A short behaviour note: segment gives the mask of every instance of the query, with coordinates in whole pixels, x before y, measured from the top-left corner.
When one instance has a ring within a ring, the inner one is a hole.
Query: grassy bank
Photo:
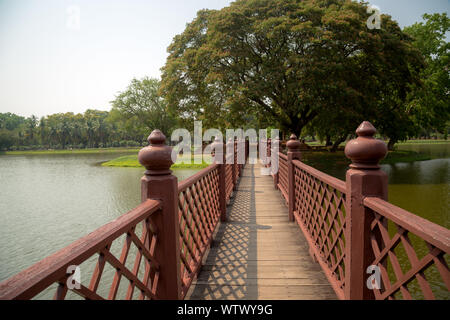
[[[407,151],[399,150],[397,151],[393,151],[388,153],[387,157],[380,163],[383,164],[407,163],[419,161],[425,161],[432,160],[432,156],[426,155],[411,151]]]
[[[119,167],[142,168],[138,160],[137,155],[128,155],[130,156],[125,156],[103,163],[102,166],[109,167]],[[171,169],[201,169],[206,168],[209,164],[203,160],[201,164],[187,163],[174,164]],[[178,159],[180,159],[186,162],[191,162],[189,157],[183,157]]]
[[[450,144],[450,140],[407,140],[409,141],[400,142],[396,144],[396,146],[405,145],[410,145],[427,144],[425,145],[432,144]],[[325,147],[324,143],[319,142],[315,141],[317,142],[307,142],[307,146],[308,145],[312,147]],[[340,144],[340,147],[344,147],[346,146],[346,142]],[[386,145],[389,141],[385,141]]]
[[[450,144],[450,140],[409,140],[407,141],[398,143],[395,145],[404,145],[415,144],[413,145],[422,144]]]
[[[25,151],[12,151],[0,152],[0,155],[51,155],[53,154],[57,155],[70,154],[91,154],[114,153],[122,153],[126,152],[133,153],[138,153],[141,148],[96,148],[94,149],[83,149],[61,150],[47,150]]]
[[[324,165],[342,165],[349,164],[350,162],[342,151],[334,153],[326,152],[305,152],[303,155],[305,163],[315,164],[320,163]],[[388,156],[382,162],[382,164],[390,164],[431,160],[431,157],[410,151],[395,151],[389,152]],[[137,155],[128,155],[130,156],[125,156],[103,163],[102,166],[109,167],[127,167],[138,168],[142,167],[138,161]],[[188,163],[176,164],[171,167],[174,169],[201,169],[207,167],[209,164],[203,161],[203,164],[194,164]],[[185,157],[185,162],[188,162],[189,158]]]
[[[303,158],[305,163],[312,165],[320,164],[322,166],[339,166],[351,164],[351,160],[347,159],[343,151],[339,151],[335,153],[331,153],[326,151],[321,151],[319,152],[303,152]],[[387,157],[380,163],[383,164],[408,163],[420,161],[424,161],[433,160],[430,156],[411,151],[393,151],[388,153]]]

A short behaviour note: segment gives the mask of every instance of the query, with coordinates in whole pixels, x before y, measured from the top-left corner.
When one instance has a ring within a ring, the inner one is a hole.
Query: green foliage
[[[133,131],[137,134],[147,134],[155,129],[159,129],[169,137],[176,121],[169,113],[166,106],[165,100],[160,97],[158,93],[160,85],[159,80],[150,78],[144,78],[140,80],[133,79],[128,87],[124,92],[120,93],[112,103],[113,107],[112,114],[113,119],[124,117],[125,121],[123,129]]]
[[[137,155],[128,155],[130,156],[125,156],[117,158],[107,162],[103,163],[102,166],[111,167],[123,167],[138,168],[142,167],[138,160]],[[174,164],[170,169],[201,169],[206,168],[209,164],[203,160],[201,164],[196,164],[191,161],[185,157],[185,163]]]
[[[16,139],[13,132],[5,129],[0,129],[0,151],[9,149],[15,144],[16,140]]]
[[[449,126],[450,118],[450,75],[449,71],[450,61],[450,45],[446,40],[446,36],[450,30],[450,20],[446,12],[441,14],[436,13],[432,15],[426,13],[423,17],[425,22],[417,23],[403,30],[414,39],[413,45],[420,50],[424,57],[426,62],[426,68],[421,72],[422,86],[415,86],[413,94],[412,101],[410,105],[417,126],[425,130],[436,130],[442,133],[446,134]]]
[[[126,90],[118,95],[111,111],[87,110],[84,114],[64,113],[50,115],[39,120],[34,116],[27,118],[21,117],[10,113],[0,114],[0,150],[66,149],[126,147],[138,147],[147,144],[146,140],[150,132],[156,128],[161,129],[166,135],[170,135],[175,121],[172,117],[168,116],[165,103],[158,95],[159,80],[145,78],[141,80],[134,79]]]
[[[227,127],[252,121],[262,126],[268,124],[280,128],[283,132],[300,134],[308,124],[317,129],[315,133],[332,135],[336,140],[345,139],[362,120],[372,120],[385,134],[393,134],[408,127],[409,119],[405,110],[405,103],[411,84],[418,82],[417,73],[423,63],[419,52],[411,46],[411,40],[389,16],[383,16],[381,30],[368,30],[366,23],[368,17],[366,4],[351,1],[331,0],[238,0],[222,10],[203,10],[198,13],[197,18],[188,25],[183,33],[175,37],[169,49],[169,57],[163,71],[161,92],[168,101],[169,109],[185,121],[206,120],[206,126]]]

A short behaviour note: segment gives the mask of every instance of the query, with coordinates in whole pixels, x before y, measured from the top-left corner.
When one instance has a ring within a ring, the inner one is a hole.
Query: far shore
[[[10,151],[6,151],[0,152],[0,155],[59,155],[82,154],[122,154],[122,156],[106,162],[102,163],[103,167],[110,167],[139,168],[142,167],[137,159],[137,154],[141,148],[131,147],[125,147],[121,148],[101,148],[79,149],[51,150]],[[411,151],[391,151],[386,158],[381,164],[409,163],[411,162],[433,160],[430,156]],[[323,150],[314,152],[314,158],[322,157],[327,159],[327,161],[347,161],[342,149],[343,144],[340,151],[333,153]],[[194,163],[188,159],[184,159],[184,163],[179,163],[172,166],[173,169],[203,169],[210,164],[202,160],[202,163]],[[449,144],[450,140],[410,140],[408,141],[399,143],[395,146],[402,145],[437,144]],[[323,144],[317,143],[306,143],[312,147],[323,147]]]
[[[89,154],[112,153],[135,153],[139,152],[140,148],[133,147],[131,148],[127,148],[99,148],[77,149],[63,149],[59,150],[49,149],[38,150],[16,151],[0,151],[0,155],[48,155],[57,154],[55,155],[62,154]]]

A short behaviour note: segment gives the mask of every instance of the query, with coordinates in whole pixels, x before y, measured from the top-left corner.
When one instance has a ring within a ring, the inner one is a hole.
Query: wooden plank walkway
[[[318,264],[314,262],[309,254],[307,242],[297,224],[288,222],[288,210],[279,192],[274,189],[272,177],[261,175],[261,166],[247,164],[245,168],[237,190],[228,209],[228,221],[220,225],[198,278],[193,284],[186,298],[197,300],[267,300],[271,299],[282,300],[309,300],[338,299]]]

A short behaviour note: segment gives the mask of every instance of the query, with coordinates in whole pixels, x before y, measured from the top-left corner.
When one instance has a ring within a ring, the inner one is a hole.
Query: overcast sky
[[[111,101],[117,93],[125,88],[133,77],[141,78],[145,76],[160,77],[160,68],[164,65],[167,55],[166,49],[175,35],[183,31],[186,24],[194,18],[197,11],[203,8],[219,9],[229,4],[231,0],[27,0],[0,0],[0,112],[11,112],[25,116],[35,115],[40,116],[61,112],[83,112],[89,108],[109,110]],[[449,12],[450,0],[374,0],[370,3],[378,6],[383,13],[390,14],[403,27],[421,20],[422,13]]]

